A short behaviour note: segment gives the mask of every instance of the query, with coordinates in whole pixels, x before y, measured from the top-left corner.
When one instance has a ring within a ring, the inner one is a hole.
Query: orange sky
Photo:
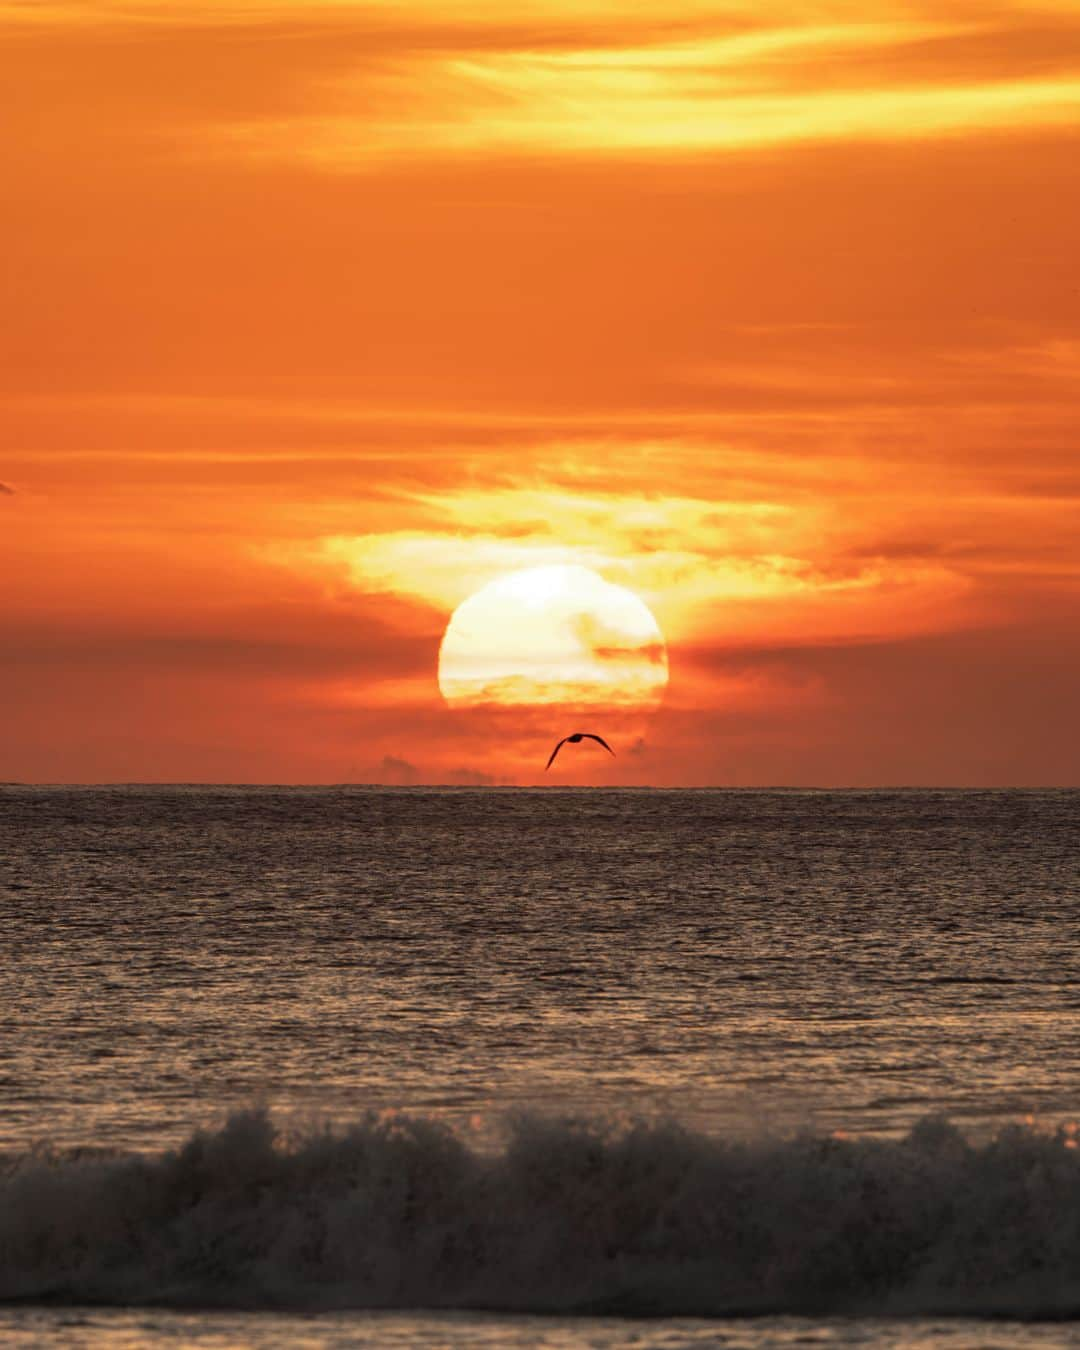
[[[622,754],[561,760],[557,782],[697,784],[1076,784],[1080,778],[1080,3],[783,3],[437,0],[0,0],[6,131],[0,143],[0,562],[6,581],[0,662],[0,779],[50,781],[538,782],[552,742],[574,728],[558,710],[448,710],[435,683],[439,641],[455,606],[500,574],[544,563],[581,563],[645,599],[667,638],[671,681],[661,710],[635,722],[589,714]]]

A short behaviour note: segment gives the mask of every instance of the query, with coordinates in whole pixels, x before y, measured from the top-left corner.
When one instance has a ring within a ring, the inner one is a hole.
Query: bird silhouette
[[[545,767],[545,772],[550,768],[563,745],[567,743],[576,744],[587,738],[595,740],[614,757],[615,753],[603,738],[593,733],[586,733],[578,732],[564,737],[555,747]]]

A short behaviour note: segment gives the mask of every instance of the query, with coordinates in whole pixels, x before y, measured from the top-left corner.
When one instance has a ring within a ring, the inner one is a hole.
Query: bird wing
[[[593,733],[584,733],[584,735],[596,741],[611,753],[614,757],[615,753],[604,739],[600,736]]]
[[[558,743],[553,750],[545,767],[545,771],[548,770],[555,759],[559,751],[568,738],[564,738],[558,742]]]

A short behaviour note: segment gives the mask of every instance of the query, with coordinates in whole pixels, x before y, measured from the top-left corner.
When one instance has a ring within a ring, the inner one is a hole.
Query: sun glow
[[[458,606],[447,627],[440,650],[438,676],[440,690],[449,706],[460,707],[553,704],[586,708],[645,709],[659,704],[668,680],[665,640],[651,612],[636,595],[579,565],[550,565],[513,572],[489,583]]]

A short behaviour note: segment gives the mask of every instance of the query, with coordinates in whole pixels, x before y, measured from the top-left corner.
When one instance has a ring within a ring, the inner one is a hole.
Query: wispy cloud
[[[532,158],[700,155],[817,142],[896,141],[1080,124],[1080,18],[1065,5],[955,6],[944,20],[940,7],[879,4],[874,11],[837,0],[808,14],[781,2],[757,6],[748,22],[745,7],[692,0],[628,13],[625,5],[538,0],[523,5],[415,3],[271,0],[226,4],[46,3],[0,5],[13,31],[64,39],[48,60],[76,73],[71,96],[83,99],[98,70],[97,122],[121,137],[156,140],[163,153],[279,158],[342,169],[385,166],[387,160],[522,155]],[[183,76],[184,99],[169,95],[170,74]],[[95,43],[92,65],[74,46]],[[208,61],[223,76],[207,78]]]
[[[794,24],[778,17],[751,32],[697,31],[693,36],[550,50],[505,36],[488,50],[406,47],[386,65],[326,81],[303,116],[285,121],[263,118],[221,129],[238,152],[304,156],[328,166],[357,167],[389,155],[527,154],[532,156],[698,154],[820,141],[915,140],[973,131],[1080,125],[1080,42],[1069,28],[1024,29],[1026,59],[1013,68],[997,56],[1008,47],[1010,24],[946,23],[923,20]],[[1031,47],[1043,51],[1045,61],[1032,60]]]
[[[496,492],[447,494],[441,519],[421,529],[329,538],[321,545],[326,565],[342,567],[356,591],[420,599],[445,615],[486,583],[510,571],[551,564],[581,564],[640,595],[656,615],[669,641],[677,645],[706,626],[717,642],[745,644],[782,631],[788,641],[873,640],[901,632],[922,632],[963,623],[973,583],[963,567],[929,549],[919,556],[872,546],[864,553],[853,547],[853,535],[868,536],[844,523],[842,510],[804,504],[607,495],[508,489]]]

